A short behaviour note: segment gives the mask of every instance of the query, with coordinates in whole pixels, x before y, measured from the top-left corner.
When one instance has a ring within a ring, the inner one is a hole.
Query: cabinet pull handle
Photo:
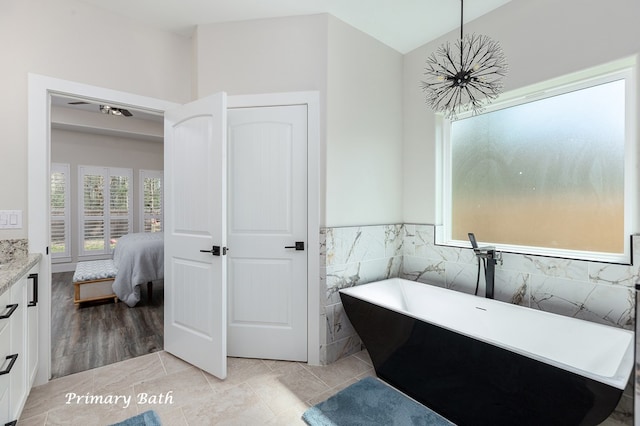
[[[18,304],[13,304],[9,305],[6,305],[6,308],[10,309],[4,314],[0,316],[0,319],[8,319],[18,307]]]
[[[18,357],[18,353],[11,355],[9,355],[5,358],[11,360],[8,366],[5,370],[1,371],[0,370],[0,375],[4,375],[10,373],[10,372]]]
[[[28,274],[28,279],[32,279],[33,287],[33,298],[32,300],[28,302],[27,307],[32,307],[37,306],[38,300],[38,273]]]

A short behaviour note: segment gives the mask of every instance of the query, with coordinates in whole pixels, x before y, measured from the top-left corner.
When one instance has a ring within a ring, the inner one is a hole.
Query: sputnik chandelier
[[[425,95],[426,102],[435,112],[444,113],[445,117],[453,120],[457,119],[457,115],[462,112],[472,111],[475,116],[484,109],[484,102],[489,103],[499,95],[503,88],[502,79],[507,73],[507,65],[505,57],[499,43],[484,35],[464,35],[463,28],[463,0],[461,0],[461,13],[460,38],[453,47],[449,42],[442,45],[427,58],[424,74],[427,78],[420,83]]]

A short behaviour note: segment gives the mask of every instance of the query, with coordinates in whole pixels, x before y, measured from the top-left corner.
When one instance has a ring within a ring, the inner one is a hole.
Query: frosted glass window
[[[503,244],[610,253],[623,253],[625,240],[624,217],[625,92],[625,80],[621,79],[451,122],[451,237],[455,240],[467,240],[467,232],[474,232],[480,241]]]

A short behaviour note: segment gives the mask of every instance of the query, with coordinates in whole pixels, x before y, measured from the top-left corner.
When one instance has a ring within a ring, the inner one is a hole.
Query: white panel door
[[[307,105],[282,106],[229,109],[228,114],[229,193],[228,216],[229,261],[228,348],[230,356],[301,361],[307,361],[307,251],[302,249],[307,240]]]
[[[226,162],[226,94],[220,93],[165,112],[165,138],[164,142],[165,174],[165,270],[164,348],[169,352],[221,379],[226,378],[226,314]],[[213,256],[213,246],[221,247],[219,255]]]

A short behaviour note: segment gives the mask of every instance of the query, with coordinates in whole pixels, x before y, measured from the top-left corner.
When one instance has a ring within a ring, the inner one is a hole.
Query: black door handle
[[[215,245],[209,250],[200,250],[200,252],[209,253],[210,253],[214,256],[220,256],[221,254],[221,247],[219,246],[215,246]],[[226,255],[228,248],[226,247],[222,247],[222,255]]]
[[[286,246],[283,248],[295,248],[296,251],[302,251],[305,249],[304,246],[304,242],[300,241],[297,242],[296,241],[294,246]]]

